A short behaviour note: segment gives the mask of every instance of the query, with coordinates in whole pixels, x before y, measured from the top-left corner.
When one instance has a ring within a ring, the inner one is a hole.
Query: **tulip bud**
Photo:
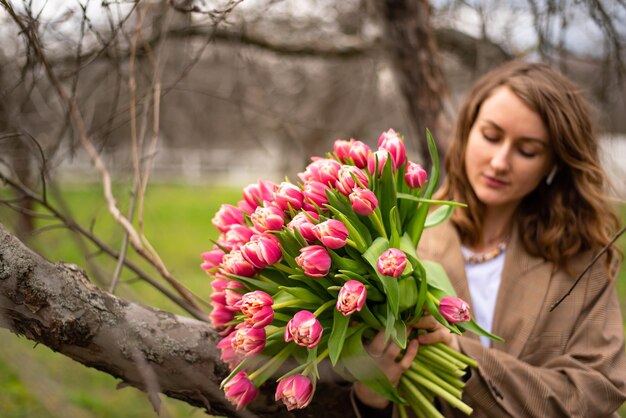
[[[367,293],[365,286],[360,282],[356,280],[350,280],[344,284],[344,285],[339,292],[336,307],[344,316],[348,316],[357,311],[361,310],[366,301]]]
[[[274,193],[274,202],[280,209],[284,211],[288,211],[290,207],[294,210],[301,210],[303,203],[303,191],[297,186],[291,183],[287,182],[282,182],[278,187]]]
[[[368,188],[368,178],[366,174],[362,170],[357,167],[348,165],[345,165],[339,170],[337,180],[335,186],[343,195],[347,196],[351,193],[352,189],[356,187]],[[355,183],[355,177],[358,180]]]
[[[407,184],[410,188],[422,188],[427,178],[427,173],[420,164],[414,163],[410,161],[407,164],[405,176],[405,180]]]
[[[243,245],[250,240],[250,239],[255,233],[255,231],[248,227],[244,225],[232,225],[229,230],[222,235],[218,241],[218,244],[223,247],[229,251],[237,250]]]
[[[378,201],[375,194],[371,190],[367,189],[355,188],[349,196],[349,198],[352,204],[352,208],[356,213],[360,215],[367,216],[371,215],[378,206]]]
[[[216,302],[222,305],[226,305],[225,294],[225,290],[228,284],[229,280],[217,278],[211,282],[211,286],[213,290],[210,297],[212,301]]]
[[[287,377],[280,381],[277,387],[275,395],[275,401],[282,400],[289,411],[296,409],[302,409],[309,405],[313,396],[313,386],[311,381],[306,376],[298,374]]]
[[[232,205],[226,204],[222,204],[220,208],[214,216],[212,220],[212,224],[221,232],[226,232],[230,229],[231,225],[240,224],[244,224],[244,218],[242,210]]]
[[[379,149],[387,150],[390,154],[396,168],[402,166],[406,160],[406,150],[403,141],[397,133],[393,129],[389,129],[388,131],[381,134],[378,141],[378,145]]]
[[[323,328],[319,321],[310,311],[302,310],[295,314],[293,318],[287,323],[284,334],[285,342],[294,341],[297,345],[304,346],[308,348],[313,348],[318,344],[322,336]]]
[[[242,246],[240,250],[244,259],[256,268],[261,269],[278,262],[282,256],[279,240],[274,235],[268,234],[256,235],[252,236],[251,240]]]
[[[326,193],[327,188],[329,187],[324,184],[317,181],[310,181],[304,184],[304,202],[303,206],[305,210],[310,211],[316,211],[316,207],[324,211],[325,209],[324,204],[328,203],[328,199]]]
[[[345,246],[348,235],[347,227],[340,221],[334,219],[330,219],[314,226],[313,231],[318,239],[327,247],[333,249],[337,249]]]
[[[331,264],[331,258],[325,248],[319,245],[312,245],[300,249],[300,255],[295,258],[296,263],[303,269],[305,275],[316,278],[317,277],[323,277],[327,275],[330,270]]]
[[[234,336],[231,341],[231,345],[237,354],[244,357],[250,357],[262,351],[265,346],[266,340],[266,332],[263,327],[255,328],[245,326],[238,329],[234,332]]]
[[[232,311],[226,308],[226,306],[214,301],[211,304],[213,308],[209,316],[209,317],[214,328],[218,329],[224,329],[228,323],[234,319],[234,315]]]
[[[439,307],[439,311],[444,318],[451,324],[454,324],[460,322],[466,322],[470,320],[470,316],[469,311],[470,308],[468,303],[461,299],[456,297],[445,297],[441,299]]]
[[[276,231],[280,230],[284,224],[284,214],[282,210],[275,206],[270,205],[265,207],[261,206],[257,207],[254,212],[250,217],[253,224],[259,232],[264,232],[269,230]]]
[[[225,304],[226,308],[232,311],[240,311],[240,303],[242,296],[241,290],[246,289],[242,284],[238,282],[233,280],[228,282],[226,286],[224,291],[225,295]]]
[[[220,266],[225,274],[232,274],[247,277],[253,277],[256,272],[253,265],[244,259],[240,251],[234,251],[225,255]]]
[[[317,181],[329,186],[334,187],[339,169],[341,168],[341,164],[335,160],[319,158],[308,165],[304,172],[298,174],[299,178],[304,182]]]
[[[342,162],[346,163],[349,157],[349,152],[353,142],[354,142],[354,139],[347,140],[337,139],[334,143],[333,148],[335,156]]]
[[[265,292],[258,290],[243,295],[240,306],[242,312],[247,318],[245,321],[247,325],[251,326],[253,328],[258,328],[263,327],[271,323],[274,317],[274,313],[272,306],[274,302],[272,297]]]
[[[273,193],[276,188],[276,184],[270,181],[264,181],[260,180],[255,184],[251,184],[247,186],[243,189],[243,195],[247,207],[252,208],[252,212],[255,209],[265,201],[273,201]],[[248,213],[253,213],[251,212],[245,212]]]
[[[210,251],[204,252],[201,255],[204,261],[201,265],[202,269],[208,272],[214,269],[220,265],[225,254],[224,251],[214,246],[214,249]]]
[[[231,340],[235,337],[235,332],[230,332],[229,334],[218,342],[216,346],[221,351],[220,355],[220,359],[229,365],[230,370],[233,370],[240,363],[243,358],[236,353],[232,346]]]
[[[314,242],[317,238],[314,233],[313,229],[315,225],[311,220],[312,218],[319,221],[319,215],[315,212],[309,211],[305,211],[299,213],[294,216],[292,220],[288,223],[287,228],[292,231],[296,228],[308,243]]]
[[[255,399],[259,392],[252,381],[247,376],[245,370],[238,373],[229,381],[224,385],[225,397],[239,410]]]
[[[401,250],[394,248],[390,248],[382,253],[377,260],[377,270],[384,275],[396,278],[401,276],[407,265],[407,257]]]
[[[349,152],[349,156],[357,167],[362,169],[367,167],[369,157],[371,153],[371,148],[362,142],[357,140],[352,145]]]
[[[377,175],[381,176],[385,165],[389,157],[389,152],[382,149],[380,149],[370,155],[368,162],[368,170],[372,175],[376,174],[375,172],[376,166],[376,162],[378,162],[378,170]],[[395,171],[396,169],[392,159],[391,163],[392,165],[392,170]]]

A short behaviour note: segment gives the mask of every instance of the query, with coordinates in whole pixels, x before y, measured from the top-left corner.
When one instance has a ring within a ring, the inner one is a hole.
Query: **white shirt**
[[[491,260],[481,263],[473,264],[465,263],[466,277],[467,277],[471,300],[471,311],[476,322],[485,330],[492,332],[492,327],[496,301],[500,284],[506,251],[503,252]],[[480,336],[480,341],[484,346],[489,347],[492,341],[487,337]],[[471,255],[475,253],[465,247],[461,247],[462,251],[464,255]]]

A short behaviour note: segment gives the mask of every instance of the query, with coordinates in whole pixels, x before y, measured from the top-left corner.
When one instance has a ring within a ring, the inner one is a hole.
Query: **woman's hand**
[[[393,385],[397,385],[402,375],[411,365],[418,351],[419,344],[430,344],[441,342],[458,351],[460,348],[457,335],[452,333],[431,315],[427,314],[414,323],[413,328],[427,330],[428,332],[419,335],[417,340],[411,340],[408,345],[405,354],[399,358],[402,349],[392,341],[385,345],[383,331],[378,333],[367,348],[368,353],[375,359],[379,367],[385,374]],[[357,381],[354,385],[355,394],[362,403],[372,408],[383,409],[389,404],[389,400],[368,388],[365,384]]]
[[[418,341],[414,339],[410,341],[404,355],[397,361],[402,349],[396,344],[390,341],[386,346],[384,339],[384,332],[380,331],[374,338],[367,348],[368,353],[377,362],[379,367],[385,374],[393,385],[397,385],[403,373],[409,368],[415,357],[418,351]],[[376,409],[383,409],[389,404],[389,400],[381,395],[373,391],[361,382],[356,382],[354,385],[355,394],[363,404]]]

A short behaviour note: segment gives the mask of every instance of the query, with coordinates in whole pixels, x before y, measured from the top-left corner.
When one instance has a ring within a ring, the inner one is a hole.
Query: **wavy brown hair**
[[[485,209],[474,192],[467,177],[464,157],[469,134],[482,104],[498,87],[505,86],[511,89],[526,105],[539,114],[547,130],[558,170],[551,185],[541,182],[539,186],[522,200],[516,214],[519,235],[525,248],[530,254],[543,257],[559,267],[567,267],[567,262],[579,253],[590,250],[596,251],[608,244],[619,225],[618,218],[604,193],[607,181],[606,176],[599,163],[598,141],[590,115],[590,108],[577,86],[563,75],[544,64],[515,61],[491,71],[476,82],[460,110],[454,134],[445,161],[447,175],[438,196],[467,203],[468,209],[455,211],[452,220],[465,243],[472,245],[482,242],[482,232]],[[617,250],[611,249],[607,258],[607,267],[618,255]]]

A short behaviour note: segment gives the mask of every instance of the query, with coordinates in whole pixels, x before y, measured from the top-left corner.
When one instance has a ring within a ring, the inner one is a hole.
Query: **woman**
[[[456,211],[451,221],[426,231],[420,243],[419,256],[442,263],[459,296],[469,302],[478,323],[506,341],[493,343],[468,334],[458,337],[429,316],[423,317],[416,326],[431,331],[419,336],[419,344],[442,342],[476,359],[479,365],[467,378],[463,400],[475,409],[473,416],[513,417],[611,417],[626,399],[626,370],[623,323],[613,281],[619,268],[619,255],[613,247],[590,270],[567,298],[552,313],[549,308],[569,290],[578,274],[589,264],[594,255],[608,243],[618,227],[618,220],[603,194],[606,180],[599,163],[597,142],[586,103],[573,83],[547,65],[513,62],[491,72],[476,83],[462,108],[446,161],[447,176],[438,197],[468,203],[468,209]],[[397,362],[400,349],[392,344],[385,348],[381,334],[368,348],[394,384],[418,352],[414,342]],[[355,402],[364,417],[380,415],[389,402],[358,382],[354,388]],[[442,411],[446,416],[464,416],[443,404]]]

